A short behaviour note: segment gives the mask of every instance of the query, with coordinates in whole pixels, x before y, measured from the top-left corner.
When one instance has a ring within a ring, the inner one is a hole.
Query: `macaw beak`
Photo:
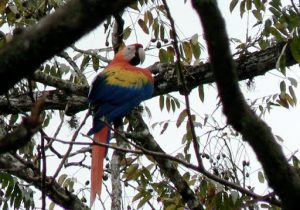
[[[138,47],[137,51],[137,55],[139,59],[141,64],[144,62],[145,58],[145,52],[143,48],[142,47]]]

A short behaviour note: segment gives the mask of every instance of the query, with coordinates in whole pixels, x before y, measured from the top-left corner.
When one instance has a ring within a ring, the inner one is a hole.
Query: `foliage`
[[[162,142],[173,129],[181,131],[181,136],[165,140],[181,142],[177,151],[167,151],[166,159],[171,159],[173,166],[181,175],[202,205],[207,209],[258,209],[259,207],[269,209],[279,209],[278,205],[270,199],[260,203],[264,195],[254,194],[256,186],[250,182],[253,178],[262,184],[266,184],[266,179],[262,170],[253,172],[251,155],[241,136],[223,120],[220,103],[215,99],[212,103],[213,108],[206,112],[200,109],[211,97],[211,91],[216,86],[200,84],[196,91],[191,92],[190,97],[196,100],[192,107],[190,116],[183,96],[176,93],[168,93],[151,100],[152,104],[147,102],[143,114],[148,113],[147,117],[157,142]],[[262,118],[274,108],[280,107],[291,108],[297,105],[296,89],[298,84],[297,78],[290,76],[286,57],[290,51],[295,61],[300,62],[300,15],[296,5],[284,4],[279,0],[262,1],[258,0],[231,0],[228,9],[233,13],[237,11],[242,19],[245,15],[254,19],[253,25],[247,27],[247,38],[243,41],[234,37],[230,39],[234,48],[234,57],[239,58],[252,52],[266,49],[280,43],[285,43],[275,68],[277,73],[281,78],[277,92],[247,101],[253,110]],[[88,178],[90,163],[89,137],[81,136],[83,145],[62,144],[79,138],[75,132],[81,129],[80,123],[85,124],[81,113],[73,113],[69,117],[68,102],[64,110],[58,110],[55,103],[52,109],[43,111],[41,115],[42,127],[33,140],[15,154],[25,162],[30,163],[42,174],[42,168],[45,167],[42,154],[45,150],[46,175],[52,178],[66,191],[73,193],[84,203],[88,200],[89,188]],[[121,162],[121,179],[125,192],[124,206],[128,203],[128,209],[141,209],[147,206],[169,210],[174,209],[182,210],[188,207],[174,183],[160,168],[151,154],[141,154],[141,145],[128,143],[125,148],[130,150]],[[148,54],[152,54],[160,64],[177,64],[177,59],[174,44],[174,30],[169,22],[166,6],[159,1],[149,0],[139,0],[126,9],[122,16],[126,20],[122,34],[124,44],[136,39],[144,42]],[[101,49],[81,49],[77,43],[41,65],[39,70],[46,76],[76,85],[87,85],[93,76],[104,68],[112,57],[112,47],[110,39],[113,35],[116,22],[112,15],[101,26],[103,40],[92,40],[100,43]],[[16,36],[37,22],[43,17],[52,13],[66,2],[61,0],[38,1],[32,0],[5,0],[0,2],[0,27],[1,32],[0,47],[4,48]],[[2,210],[11,207],[17,209],[22,206],[26,209],[35,208],[40,202],[28,183],[24,183],[20,178],[0,170],[1,193],[2,197],[0,203]],[[201,34],[199,32],[185,36],[177,34],[180,62],[184,72],[187,66],[199,66],[208,59],[205,56],[207,52]],[[75,94],[65,91],[58,86],[50,87],[48,81],[37,81],[33,78],[26,78],[15,85],[3,99],[10,100],[24,96],[29,96],[31,103],[35,102],[40,93],[55,90],[63,93],[62,101]],[[29,114],[20,109],[13,113],[6,113],[2,126],[10,133],[21,122],[21,118]],[[200,144],[199,154],[210,177],[200,171],[194,170],[188,164],[197,167],[193,141],[193,128],[197,131],[197,140]],[[178,79],[176,85],[182,88],[182,82],[177,74],[178,69],[172,69]],[[294,168],[299,168],[299,160],[293,155],[292,160]],[[110,167],[108,163],[105,172],[104,180],[110,177]],[[124,120],[125,127],[133,136],[130,123]],[[48,209],[53,209],[55,205],[53,200]],[[102,205],[108,205],[102,195]],[[158,115],[167,116],[161,121]],[[280,136],[276,136],[279,142],[283,140]],[[65,152],[70,147],[72,152]],[[152,119],[151,115],[159,119]],[[64,124],[70,125],[67,129]],[[112,189],[107,187],[108,192]]]
[[[32,189],[28,186],[19,183],[16,178],[7,173],[3,172],[0,172],[1,194],[1,203],[0,201],[3,210],[8,209],[10,208],[8,207],[12,207],[15,209],[20,209],[21,205],[26,209],[34,209],[35,206],[33,197],[33,193]]]

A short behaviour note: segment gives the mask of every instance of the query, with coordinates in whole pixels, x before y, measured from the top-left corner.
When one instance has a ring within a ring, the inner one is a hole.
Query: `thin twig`
[[[166,1],[167,0],[162,0],[163,4],[164,4],[168,19],[169,19],[172,30],[174,42],[173,41],[173,46],[175,50],[176,57],[176,61],[178,69],[179,77],[182,84],[183,91],[185,100],[187,114],[192,136],[192,140],[195,152],[195,155],[197,159],[199,167],[204,167],[202,161],[199,151],[200,151],[200,147],[198,142],[197,139],[194,123],[191,113],[190,103],[188,95],[188,91],[185,79],[184,78],[183,72],[180,60],[180,52],[178,47],[178,43],[176,30],[174,20],[171,15],[170,10]]]
[[[42,210],[45,210],[46,208],[46,173],[47,167],[46,163],[45,146],[44,148],[45,144],[45,139],[42,134],[41,137],[41,144],[40,151],[41,149],[42,166],[42,184],[41,188],[42,196]]]
[[[294,0],[291,0],[292,7],[293,7],[295,11],[298,15],[299,17],[300,15],[299,11],[294,2]]]
[[[85,76],[77,65],[75,61],[69,56],[67,52],[62,52],[57,56],[59,56],[65,59],[72,67],[80,79],[83,85],[88,85],[88,82]]]
[[[131,153],[141,155],[149,155],[164,158],[178,163],[188,168],[201,173],[210,179],[215,181],[221,184],[225,185],[242,193],[262,201],[266,201],[276,205],[281,206],[281,202],[275,199],[266,196],[262,196],[255,193],[242,187],[241,186],[221,178],[221,177],[215,175],[208,172],[202,168],[185,161],[185,160],[169,155],[165,153],[157,152],[148,150],[142,147],[132,143],[129,143],[138,149],[139,150],[134,150],[123,148],[109,144],[97,142],[90,143],[84,142],[64,141],[66,140],[55,139],[56,142],[59,142],[64,144],[79,145],[95,145],[113,149],[122,152],[127,153]],[[120,133],[118,134],[122,136],[125,140],[127,136],[128,137],[132,139],[142,138],[146,138],[144,137],[138,136],[138,137],[132,134],[126,134],[126,136],[123,135],[125,134]],[[92,138],[86,135],[82,134],[84,136],[89,138],[93,140]],[[114,131],[117,132],[119,131]]]
[[[65,162],[72,150],[73,146],[73,144],[70,144],[68,149],[60,163],[53,176],[53,180],[54,179],[57,177]],[[77,128],[72,137],[71,142],[74,143],[79,133],[79,132],[83,126],[85,124],[86,120],[90,114],[90,110],[89,112],[88,110],[83,120],[78,128]]]
[[[78,48],[73,45],[73,46],[70,47],[73,49],[73,50],[83,54],[94,56],[100,60],[101,61],[106,63],[110,63],[111,61],[111,60],[105,57],[98,54],[98,53],[102,51],[103,50],[83,50]],[[109,48],[104,50],[107,51],[107,52],[111,50]]]
[[[61,120],[54,134],[53,138],[55,139],[59,133],[62,127],[64,122],[65,114],[69,107],[69,103],[67,103],[64,111],[61,117]],[[50,148],[48,147],[53,148],[52,145],[53,141],[50,140],[46,146],[45,144],[45,149],[46,149]]]

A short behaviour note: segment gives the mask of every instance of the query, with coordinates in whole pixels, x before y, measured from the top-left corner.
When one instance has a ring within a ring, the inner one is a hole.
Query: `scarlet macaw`
[[[123,117],[142,101],[151,97],[153,90],[153,79],[152,75],[148,69],[140,68],[135,66],[144,61],[145,53],[141,44],[133,44],[123,48],[116,54],[114,58],[104,70],[96,76],[92,83],[89,93],[88,99],[93,115],[93,127],[89,130],[88,135],[94,134],[94,141],[96,142],[109,143],[110,137],[110,129],[103,123],[104,118],[107,123],[112,123],[115,119]],[[102,178],[103,172],[103,161],[107,151],[108,150],[104,147],[93,145],[92,150],[91,177],[91,193],[90,204],[92,207],[97,193],[99,196],[101,193]]]

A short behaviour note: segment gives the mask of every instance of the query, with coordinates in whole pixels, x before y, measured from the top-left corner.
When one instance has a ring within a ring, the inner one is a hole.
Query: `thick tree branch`
[[[40,129],[41,123],[39,116],[43,108],[46,99],[46,95],[43,95],[34,105],[31,112],[31,115],[23,119],[22,123],[15,128],[12,132],[7,134],[8,135],[1,136],[0,141],[0,154],[19,149],[20,148],[27,144],[31,139],[34,134]]]
[[[284,209],[299,209],[298,200],[300,196],[300,179],[288,162],[284,155],[280,146],[276,141],[269,127],[259,118],[254,113],[247,104],[238,86],[238,77],[230,51],[229,44],[224,21],[215,1],[211,0],[193,0],[192,3],[194,8],[198,14],[202,23],[209,54],[217,85],[219,94],[223,105],[223,110],[228,119],[228,123],[232,125],[235,129],[241,133],[243,137],[251,146],[255,152],[258,159],[261,163],[270,185],[282,201]]]
[[[58,9],[52,14],[47,16],[39,21],[39,23],[29,28],[24,32],[17,36],[8,44],[4,48],[0,50],[0,80],[1,84],[0,91],[0,95],[4,94],[17,82],[21,79],[31,74],[44,62],[48,59],[59,53],[67,47],[71,45],[85,34],[89,32],[102,22],[108,15],[116,14],[121,11],[134,0],[118,0],[114,1],[106,0],[89,0],[85,1],[79,0],[71,0],[64,6]]]
[[[288,43],[279,43],[272,47],[266,49],[243,55],[236,59],[234,61],[236,65],[239,80],[252,79],[259,75],[263,75],[267,72],[276,68],[276,64],[281,54],[283,46]],[[175,91],[180,91],[178,84],[178,80],[176,74],[174,66],[176,64],[163,64],[157,63],[149,67],[152,72],[156,73],[155,80],[155,91],[154,96],[164,94]],[[184,76],[187,82],[187,88],[190,90],[201,85],[215,82],[215,78],[211,68],[210,63],[206,63],[195,66],[185,66],[186,71],[184,72]],[[292,56],[288,45],[285,52],[286,60],[286,67],[291,66],[297,63]]]
[[[70,93],[75,94],[79,96],[86,96],[88,91],[88,85],[76,85],[71,82],[64,80],[60,78],[56,77],[46,74],[41,71],[35,71],[32,78],[33,80],[49,86],[55,87],[60,90],[67,92],[65,93]]]
[[[68,114],[73,114],[81,111],[87,109],[87,104],[85,96],[87,95],[89,88],[88,86],[72,84],[64,80],[37,71],[32,78],[39,82],[55,87],[64,91],[69,94],[59,91],[50,91],[45,105],[45,109],[51,109],[64,110],[68,102]],[[287,43],[281,43],[267,49],[247,54],[235,60],[239,80],[252,79],[259,75],[263,75],[269,71],[276,68],[276,63],[281,53],[283,46]],[[153,97],[164,94],[176,91],[180,91],[176,74],[174,64],[165,64],[157,63],[148,68],[155,74],[155,91]],[[185,66],[184,76],[188,82],[187,85],[188,91],[202,84],[214,83],[215,79],[209,63],[208,63],[197,66]],[[20,96],[11,96],[10,101],[11,107],[5,97],[0,98],[0,112],[7,114],[18,113],[20,109],[25,112],[31,110],[32,102],[30,97],[26,95]],[[297,63],[292,57],[288,46],[285,53],[287,66],[291,66]]]
[[[51,109],[52,110],[66,110],[66,114],[72,115],[81,111],[87,109],[88,105],[86,97],[74,95],[69,95],[64,92],[57,90],[53,90],[51,91],[45,91],[39,92],[34,94],[34,98],[38,98],[43,94],[47,94],[47,98],[45,102],[44,109],[47,110]],[[30,94],[22,94],[24,95],[12,96],[8,99],[5,97],[0,97],[0,113],[13,114],[20,113],[20,111],[26,112],[30,110],[33,105],[33,103],[29,95]],[[88,87],[85,88],[88,90]]]
[[[180,174],[177,168],[173,163],[173,162],[169,160],[159,156],[153,156],[154,160],[156,161],[164,175],[169,178],[176,188],[182,197],[183,200],[191,210],[202,210],[203,208],[199,201],[199,200],[187,183]],[[161,153],[165,153],[159,145],[158,145],[149,132],[148,128],[141,116],[139,111],[135,110],[129,116],[130,123],[136,133],[141,133],[145,136],[146,132],[148,138],[141,138],[133,139],[136,144],[140,145],[146,149],[151,151],[155,151]]]

